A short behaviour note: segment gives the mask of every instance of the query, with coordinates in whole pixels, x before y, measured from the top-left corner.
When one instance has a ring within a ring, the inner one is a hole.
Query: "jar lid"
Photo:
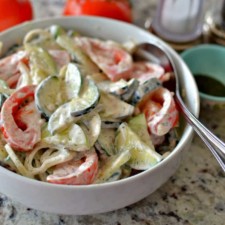
[[[200,44],[203,42],[203,37],[202,35],[195,39],[191,41],[185,42],[173,42],[166,40],[155,32],[152,28],[151,26],[149,29],[149,31],[152,33],[158,36],[158,37],[162,39],[168,44],[175,50],[178,52],[181,52],[187,49]]]
[[[153,19],[151,26],[155,33],[165,40],[178,43],[189,42],[193,41],[201,36],[202,32],[202,23],[201,19],[202,15],[202,10],[203,0],[196,1],[188,0],[183,1],[165,0],[160,0],[159,4],[158,4],[155,17]]]
[[[224,21],[222,20],[221,13],[219,9],[215,10],[213,10],[206,13],[205,19],[206,23],[208,26],[210,31],[215,37],[225,39],[225,32]]]

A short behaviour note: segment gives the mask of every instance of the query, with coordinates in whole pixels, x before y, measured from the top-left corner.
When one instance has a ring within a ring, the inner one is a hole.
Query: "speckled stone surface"
[[[190,149],[184,153],[182,162],[180,167],[174,175],[158,190],[143,200],[125,208],[108,213],[88,216],[67,216],[50,214],[28,208],[0,194],[0,225],[95,225],[188,225],[225,225],[225,174],[223,173],[213,157],[199,138],[195,136]],[[200,120],[209,127],[217,135],[225,141],[225,109],[214,110],[206,109],[201,109]],[[62,10],[63,1],[58,0],[34,0],[36,9],[35,14],[37,18],[60,15]],[[136,25],[142,26],[146,17],[154,14],[155,6],[156,1],[148,0],[134,0],[133,4],[135,8],[134,16]],[[207,1],[207,8],[214,1]]]

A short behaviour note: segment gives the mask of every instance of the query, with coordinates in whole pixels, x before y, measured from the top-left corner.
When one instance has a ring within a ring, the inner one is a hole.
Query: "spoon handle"
[[[199,136],[203,141],[209,149],[216,159],[217,161],[220,165],[224,172],[225,172],[225,164],[223,160],[213,147],[208,141],[209,140],[206,140],[204,136],[198,131],[200,130],[198,130],[194,128],[194,129]]]
[[[224,171],[225,173],[225,164],[223,160],[225,159],[225,144],[208,129],[190,112],[179,95],[176,95],[176,99],[178,104],[188,123],[192,126],[195,131],[200,137],[211,151]]]

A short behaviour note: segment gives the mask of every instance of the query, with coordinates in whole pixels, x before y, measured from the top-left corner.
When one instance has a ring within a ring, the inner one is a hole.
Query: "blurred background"
[[[211,0],[200,0],[196,1],[192,0],[118,0],[111,1],[103,0],[16,0],[0,0],[0,31],[12,26],[28,20],[69,15],[97,15],[110,17],[133,23],[148,30],[170,44],[176,51],[181,51],[198,44],[205,42],[213,42],[219,44],[225,45],[225,0],[219,0],[215,1]]]

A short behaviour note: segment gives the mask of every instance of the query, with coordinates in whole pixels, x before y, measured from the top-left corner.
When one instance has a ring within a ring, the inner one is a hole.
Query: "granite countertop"
[[[213,157],[199,138],[194,136],[193,142],[189,150],[184,153],[181,165],[175,174],[160,188],[155,192],[143,200],[122,209],[107,213],[87,216],[67,216],[50,214],[28,208],[8,198],[0,193],[0,225],[89,225],[87,224],[97,225],[170,225],[174,224],[179,225],[225,225],[225,193],[224,189],[225,183],[225,175],[222,171]],[[225,141],[225,118],[224,120],[225,109],[202,109],[200,115],[200,120],[210,128],[217,135]],[[35,8],[35,17],[40,18],[60,15],[62,10],[63,0],[33,0]],[[145,18],[150,15],[152,16],[156,7],[155,2],[157,1],[149,0],[141,1],[133,0],[133,4],[135,8],[134,17],[134,21],[138,26],[143,26]],[[208,5],[214,1],[206,0]]]

